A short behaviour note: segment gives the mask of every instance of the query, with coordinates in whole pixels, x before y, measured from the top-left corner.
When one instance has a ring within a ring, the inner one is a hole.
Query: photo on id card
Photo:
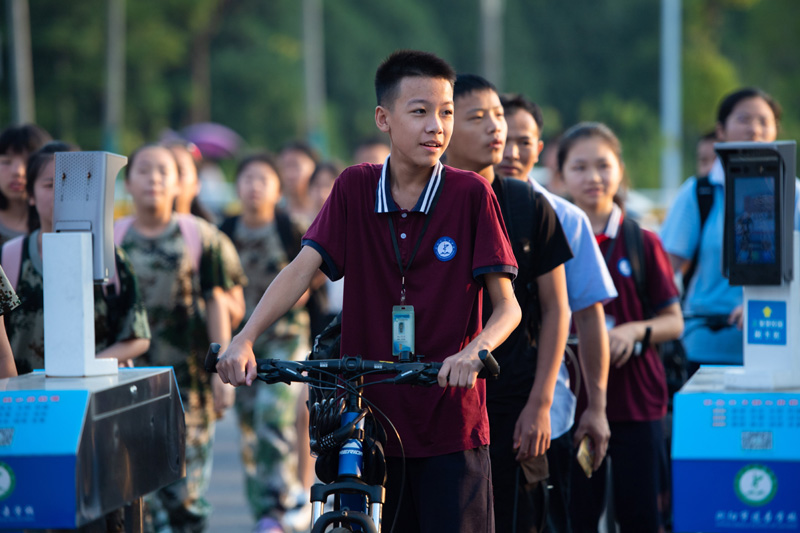
[[[393,306],[392,313],[392,355],[398,356],[405,351],[415,354],[414,315],[414,311],[413,306]]]

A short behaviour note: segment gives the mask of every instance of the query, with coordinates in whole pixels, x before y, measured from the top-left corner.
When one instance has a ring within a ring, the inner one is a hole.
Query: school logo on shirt
[[[622,258],[618,261],[617,268],[619,273],[625,277],[630,277],[632,273],[632,269],[630,263],[627,258]]]
[[[436,256],[440,261],[445,262],[449,261],[456,255],[457,247],[455,242],[452,238],[446,237],[442,237],[435,242],[434,251]]]

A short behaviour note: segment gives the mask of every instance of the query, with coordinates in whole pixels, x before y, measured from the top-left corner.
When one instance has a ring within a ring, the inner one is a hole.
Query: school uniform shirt
[[[537,278],[551,271],[571,259],[573,254],[558,218],[547,199],[535,191],[531,197],[533,214],[531,218],[534,227],[520,229],[521,235],[512,235],[513,240],[523,236],[528,238],[530,259],[528,272],[520,269],[514,284],[516,297],[521,306],[522,318],[519,325],[493,353],[501,368],[499,377],[486,383],[488,406],[491,414],[520,412],[527,402],[534,382],[538,357],[536,343],[539,337],[541,314],[540,298],[531,301],[531,295],[538,295]],[[503,188],[509,186],[507,181],[515,178],[497,178],[492,183],[492,188],[502,206],[505,198]],[[484,323],[491,312],[491,303],[488,298],[484,300]],[[513,213],[503,212],[506,221],[517,220]],[[518,256],[518,265],[527,264]],[[507,209],[516,204],[508,202]],[[520,182],[519,187],[526,186]],[[507,194],[513,194],[511,189]]]
[[[701,363],[728,364],[742,364],[743,352],[743,340],[742,331],[735,327],[724,328],[715,332],[705,327],[703,317],[710,315],[729,315],[734,308],[743,302],[742,287],[731,286],[722,273],[722,254],[724,230],[724,208],[725,200],[724,185],[725,175],[721,162],[717,158],[709,175],[709,180],[713,188],[713,202],[701,234],[699,209],[696,192],[698,179],[692,177],[682,185],[661,228],[661,235],[665,251],[688,260],[699,250],[696,270],[686,290],[683,307],[686,318],[683,340],[689,359]],[[796,180],[795,201],[795,230],[800,229],[800,181]]]
[[[481,311],[483,274],[493,273],[516,275],[517,267],[496,199],[487,181],[479,175],[437,164],[416,205],[410,211],[398,207],[392,199],[388,158],[384,166],[363,164],[346,169],[335,182],[330,197],[305,236],[302,244],[313,247],[323,258],[322,270],[333,280],[345,277],[341,346],[341,353],[376,360],[392,360],[392,307],[401,303],[401,276],[390,232],[389,217],[393,221],[399,252],[405,268],[419,239],[418,251],[405,276],[406,304],[415,307],[416,353],[424,355],[426,361],[441,361],[465,347],[481,330]],[[474,389],[383,385],[365,387],[365,397],[383,411],[399,431],[406,457],[428,457],[470,449],[490,443],[484,382],[480,379]],[[399,457],[401,450],[390,429],[386,455]],[[429,225],[419,241],[426,217],[430,217]]]
[[[573,253],[574,257],[565,263],[565,272],[570,310],[575,313],[597,303],[605,304],[618,296],[617,292],[595,238],[587,215],[579,208],[570,202],[549,192],[532,178],[528,180],[532,187],[550,202],[558,217]],[[577,404],[577,400],[571,389],[569,374],[566,363],[562,361],[555,386],[553,403],[550,410],[551,428],[551,438],[555,439],[563,435],[573,426]]]
[[[160,236],[146,238],[132,226],[127,230],[121,245],[128,255],[138,279],[142,296],[148,315],[152,338],[149,350],[134,361],[137,366],[173,366],[185,409],[197,413],[206,420],[213,420],[213,404],[209,376],[204,369],[204,360],[209,344],[206,322],[206,300],[217,286],[227,291],[234,286],[224,266],[217,228],[197,217],[191,217],[197,227],[201,243],[199,266],[196,271],[178,224],[174,216]]]
[[[609,422],[640,421],[652,421],[665,417],[667,406],[667,389],[664,367],[655,349],[651,344],[643,354],[633,356],[620,368],[610,367],[607,392],[607,415]],[[644,309],[638,297],[625,242],[624,236],[620,229],[622,218],[621,210],[615,205],[604,232],[596,236],[601,251],[604,255],[610,273],[619,294],[617,298],[604,306],[607,322],[612,326],[645,319]],[[673,280],[673,274],[669,260],[657,236],[648,230],[642,230],[646,287],[654,314],[678,300],[678,292]]]
[[[22,374],[44,368],[43,262],[37,244],[40,230],[36,230],[31,235],[24,238],[21,248],[20,270],[17,285],[17,294],[21,302],[19,309],[6,317],[5,325],[18,373]],[[147,339],[151,337],[146,311],[142,300],[137,281],[125,252],[117,247],[115,251],[117,272],[119,276],[120,294],[116,296],[114,285],[94,285],[95,331],[95,351],[99,352],[118,342],[140,338]]]

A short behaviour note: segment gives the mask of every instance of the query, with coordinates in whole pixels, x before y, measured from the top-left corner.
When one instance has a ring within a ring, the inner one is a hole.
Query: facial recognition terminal
[[[772,389],[800,386],[800,277],[793,272],[800,264],[795,229],[795,141],[780,141],[772,143],[720,143],[715,146],[725,171],[725,221],[723,251],[723,267],[731,285],[743,287],[744,367],[731,369],[725,376],[728,387]]]
[[[800,395],[800,257],[800,233],[794,230],[795,200],[795,141],[781,141],[773,143],[721,143],[714,146],[725,171],[725,207],[723,269],[731,285],[743,287],[743,367],[702,366],[674,398],[672,465],[674,530],[683,532],[800,531]]]
[[[774,143],[717,143],[715,148],[721,160],[726,175],[725,198],[725,227],[723,247],[723,267],[731,285],[738,286],[765,285],[778,285],[792,280],[795,182],[795,143],[783,141]]]
[[[116,176],[128,161],[125,157],[104,152],[60,152],[55,154],[53,232],[42,236],[43,255],[45,370],[48,376],[69,377],[115,374],[118,370],[116,359],[96,359],[95,354],[94,305],[94,282],[106,281],[115,274],[115,263],[113,233],[113,196]]]
[[[92,249],[93,279],[97,282],[107,281],[114,271],[113,210],[114,185],[118,173],[127,163],[126,157],[104,152],[64,152],[55,154],[54,202],[53,227],[55,232],[89,232],[92,237]]]
[[[117,360],[95,358],[94,311],[94,284],[115,275],[112,220],[114,180],[127,158],[102,152],[75,152],[55,154],[54,232],[42,235],[43,250],[45,370],[0,380],[0,530],[76,529],[87,525],[86,531],[105,530],[105,514],[124,507],[125,531],[142,532],[142,497],[185,476],[185,420],[180,394],[172,367],[118,369]]]

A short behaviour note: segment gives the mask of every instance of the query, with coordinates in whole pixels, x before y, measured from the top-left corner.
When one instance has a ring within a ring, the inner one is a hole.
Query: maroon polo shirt
[[[427,361],[441,361],[463,349],[481,330],[482,274],[501,271],[515,277],[517,268],[497,201],[487,181],[476,174],[438,164],[416,205],[410,212],[399,208],[392,199],[387,166],[363,164],[346,169],[335,181],[331,195],[304,237],[303,244],[315,248],[324,258],[322,269],[333,281],[345,276],[341,346],[341,353],[376,360],[392,360],[391,307],[400,304],[401,278],[387,218],[392,217],[401,257],[406,268],[427,217],[431,217],[415,257],[405,276],[406,304],[414,306],[416,330],[416,353],[425,355]],[[469,449],[490,443],[484,383],[481,379],[475,389],[379,385],[364,388],[365,397],[385,413],[398,430],[407,457],[430,457]],[[390,457],[402,454],[388,423],[381,419],[389,435],[386,452]]]
[[[665,416],[667,407],[667,389],[664,367],[655,349],[651,344],[643,355],[631,357],[621,368],[610,367],[607,392],[607,419],[614,422],[657,420]],[[632,321],[640,321],[645,319],[643,307],[637,295],[623,232],[619,231],[622,218],[620,213],[615,209],[604,234],[597,235],[600,251],[607,257],[609,248],[616,239],[610,258],[606,257],[607,266],[619,295],[604,306],[605,313],[617,325]],[[655,313],[678,300],[678,292],[673,280],[673,272],[668,258],[658,237],[650,231],[642,230],[645,264],[646,289]]]

